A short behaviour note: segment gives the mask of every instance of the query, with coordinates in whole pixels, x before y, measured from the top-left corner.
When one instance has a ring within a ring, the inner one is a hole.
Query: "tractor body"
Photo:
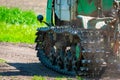
[[[120,20],[119,22],[120,15],[120,11],[119,7],[120,1],[118,0],[49,0],[47,1],[46,14],[46,22],[42,21],[43,17],[42,18],[40,14],[37,19],[41,22],[43,22],[48,26],[38,28],[37,31],[36,35],[37,35],[35,42],[37,43],[36,47],[37,53],[37,55],[42,63],[47,67],[53,70],[63,74],[72,75],[79,75],[89,77],[97,77],[101,76],[101,75],[107,66],[111,64],[114,64],[119,57],[119,51],[120,27]]]

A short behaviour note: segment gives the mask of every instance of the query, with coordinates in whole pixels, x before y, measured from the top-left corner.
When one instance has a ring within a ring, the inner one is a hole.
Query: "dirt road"
[[[64,76],[62,75],[57,73],[46,68],[41,64],[40,63],[40,62],[36,56],[36,51],[34,49],[35,45],[18,44],[4,43],[0,43],[0,59],[3,59],[7,61],[7,63],[0,63],[0,80],[31,80],[34,75],[44,76],[47,77],[48,80],[55,80],[53,79],[59,76]],[[114,67],[109,67],[103,75],[101,79],[99,80],[120,80],[120,71]]]
[[[0,43],[0,59],[3,59],[7,61],[7,63],[0,63],[0,80],[31,80],[31,78],[35,75],[44,76],[51,77],[52,80],[52,77],[56,77],[61,76],[61,75],[46,68],[41,64],[40,63],[37,57],[36,56],[36,51],[34,49],[35,45],[18,44],[5,43]]]

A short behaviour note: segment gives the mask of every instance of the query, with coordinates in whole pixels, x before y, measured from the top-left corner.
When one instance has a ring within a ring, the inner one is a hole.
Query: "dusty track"
[[[3,59],[7,61],[7,63],[0,63],[0,80],[31,80],[34,75],[45,76],[46,76],[48,80],[54,80],[54,78],[60,76],[64,76],[60,74],[59,74],[44,67],[40,62],[36,56],[36,51],[34,49],[35,45],[22,44],[18,44],[4,43],[0,43],[0,59]],[[120,73],[116,67],[114,66],[110,66],[103,75],[101,80],[120,80]],[[75,80],[77,79],[73,78],[71,78]]]
[[[36,51],[34,49],[34,45],[18,44],[4,43],[0,43],[0,59],[3,59],[7,61],[7,63],[0,63],[0,80],[31,80],[31,78],[35,75],[45,76],[52,77],[49,79],[53,79],[51,78],[56,77],[61,76],[61,75],[46,68],[41,64],[40,63],[37,57],[36,56]]]

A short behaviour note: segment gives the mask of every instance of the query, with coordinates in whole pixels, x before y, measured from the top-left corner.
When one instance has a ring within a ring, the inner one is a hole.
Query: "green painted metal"
[[[89,4],[88,0],[78,0],[78,14],[89,14],[96,10],[95,2],[98,0],[92,0]]]
[[[92,1],[88,0],[78,0],[78,14],[83,14],[88,15],[86,14],[91,14],[97,10],[97,0],[90,0]],[[105,10],[106,11],[111,9],[113,5],[113,0],[102,0],[102,6],[103,10]],[[90,1],[90,2],[89,3],[89,1]]]
[[[46,15],[46,19],[47,23],[52,24],[52,16],[53,18],[52,13],[52,1],[54,0],[48,0],[47,2],[47,6]]]
[[[113,5],[113,1],[115,0],[103,0],[102,5],[103,3],[102,7],[103,5],[103,10],[105,10],[106,11],[111,9]]]
[[[97,7],[96,3],[97,5],[97,0],[78,0],[78,4],[77,11],[78,14],[83,14],[87,15],[91,14],[96,11],[97,11]],[[53,18],[52,13],[52,4],[53,0],[48,0],[47,3],[46,17],[48,23],[52,24],[52,16]],[[102,4],[103,10],[105,10],[106,11],[111,9],[113,5],[113,0],[102,0]]]
[[[80,44],[77,44],[76,47],[76,58],[79,59],[80,57],[81,48],[80,50]]]

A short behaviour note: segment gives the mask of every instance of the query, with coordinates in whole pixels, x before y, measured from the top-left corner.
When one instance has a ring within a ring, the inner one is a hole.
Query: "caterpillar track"
[[[116,64],[118,59],[119,61],[120,59],[120,5],[120,1],[118,0],[66,0],[47,0],[47,15],[46,20],[47,22],[43,21],[43,16],[38,14],[37,18],[41,23],[45,23],[48,27],[42,27],[37,29],[37,31],[36,36],[37,36],[35,41],[36,43],[37,56],[41,62],[42,63],[47,67],[51,69],[60,73],[72,76],[76,76],[76,75],[84,77],[93,78],[99,78],[104,72],[106,68],[112,64]]]
[[[112,43],[113,43],[112,38],[113,40],[113,35],[110,34],[109,30],[103,29],[88,29],[74,28],[67,26],[61,26],[57,27],[57,26],[55,27],[49,27],[39,28],[38,27],[36,35],[37,35],[35,42],[38,44],[36,44],[37,56],[41,62],[42,63],[47,67],[53,70],[66,75],[74,76],[78,75],[88,77],[100,77],[104,71],[108,64],[114,63],[115,58],[115,54],[111,54],[113,50]]]

